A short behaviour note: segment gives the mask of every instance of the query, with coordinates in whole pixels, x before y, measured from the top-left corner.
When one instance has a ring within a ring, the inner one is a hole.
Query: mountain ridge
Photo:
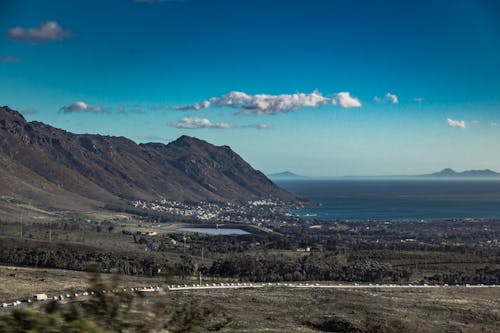
[[[421,176],[436,177],[472,177],[470,178],[478,177],[500,177],[500,173],[498,173],[490,169],[474,170],[465,170],[461,172],[458,172],[450,168],[446,168],[442,170],[431,174],[423,175]]]
[[[94,206],[126,200],[149,200],[162,198],[175,200],[208,201],[233,201],[272,197],[288,201],[296,201],[297,197],[272,183],[264,174],[253,168],[228,146],[216,146],[202,140],[184,135],[167,144],[157,143],[136,143],[128,138],[91,134],[76,134],[36,121],[29,122],[18,112],[5,106],[0,108],[0,166],[4,171],[0,177],[1,194],[10,197],[31,197],[35,200],[56,203],[59,197],[62,206],[74,208],[79,200],[83,206]]]

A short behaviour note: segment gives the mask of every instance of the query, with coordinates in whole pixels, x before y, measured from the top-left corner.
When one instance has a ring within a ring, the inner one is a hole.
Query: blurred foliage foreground
[[[215,315],[216,311],[212,306],[200,303],[178,296],[147,298],[141,293],[132,294],[119,287],[120,278],[118,274],[113,274],[112,278],[107,280],[102,277],[97,266],[92,266],[90,270],[89,291],[95,293],[87,300],[64,303],[56,301],[50,301],[39,309],[29,308],[16,309],[7,314],[0,316],[0,333],[57,333],[61,332],[72,333],[139,332],[164,332],[175,333],[209,331],[216,331],[226,326],[230,321],[228,317]]]

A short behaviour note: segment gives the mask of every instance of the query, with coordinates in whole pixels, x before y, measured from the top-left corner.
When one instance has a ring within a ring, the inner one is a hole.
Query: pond
[[[194,227],[192,228],[180,228],[175,231],[180,232],[192,232],[208,234],[215,235],[243,235],[250,234],[250,233],[242,229],[232,228],[203,228],[199,227],[199,228]]]

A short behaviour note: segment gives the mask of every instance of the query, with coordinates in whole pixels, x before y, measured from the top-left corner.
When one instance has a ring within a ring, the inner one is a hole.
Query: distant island
[[[267,175],[271,180],[293,180],[306,179],[307,177],[300,175],[294,173],[289,171],[285,171],[283,172],[275,173]]]
[[[447,168],[437,172],[431,174],[421,175],[427,177],[455,177],[472,178],[495,177],[500,177],[500,173],[493,171],[489,169],[479,170],[466,170],[461,172],[457,172],[451,168]]]

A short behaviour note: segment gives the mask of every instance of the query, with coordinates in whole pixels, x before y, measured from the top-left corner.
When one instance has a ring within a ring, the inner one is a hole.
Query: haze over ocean
[[[286,189],[301,196],[320,204],[319,206],[309,206],[293,212],[308,219],[336,220],[334,219],[351,220],[415,220],[473,218],[500,218],[500,179],[464,180],[456,180],[442,179],[436,180],[403,178],[399,179],[361,178],[354,179],[347,178],[327,180],[300,180],[278,181],[276,183]]]

